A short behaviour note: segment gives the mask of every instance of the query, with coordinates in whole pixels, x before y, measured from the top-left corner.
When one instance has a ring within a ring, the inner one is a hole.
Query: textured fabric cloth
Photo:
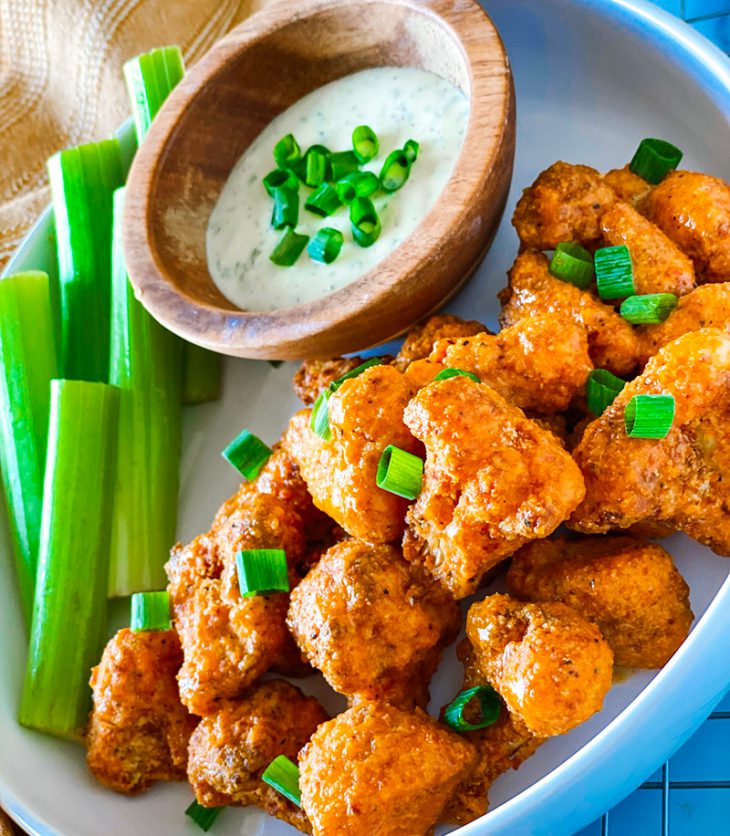
[[[107,137],[130,113],[121,67],[128,58],[160,45],[180,44],[188,64],[194,62],[222,35],[252,12],[264,5],[266,0],[0,0],[0,270],[49,199],[45,165],[47,158],[59,149]]]

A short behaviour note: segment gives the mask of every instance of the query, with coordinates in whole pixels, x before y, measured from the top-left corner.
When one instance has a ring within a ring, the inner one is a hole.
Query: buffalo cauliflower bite
[[[641,353],[639,340],[632,326],[615,310],[590,292],[553,277],[548,271],[549,261],[542,253],[526,252],[519,255],[509,274],[509,285],[498,294],[503,306],[500,320],[503,327],[512,326],[526,318],[531,319],[553,314],[566,320],[573,319],[585,329],[589,355],[595,368],[605,368],[620,376],[627,375],[638,365]]]
[[[606,173],[603,178],[605,183],[610,186],[620,199],[640,210],[643,201],[652,189],[652,185],[638,175],[633,173],[628,166],[620,169],[614,169]]]
[[[652,190],[642,205],[642,213],[659,227],[694,263],[698,282],[720,282],[730,280],[730,186],[721,179],[704,174],[687,171],[673,171]]]
[[[629,249],[633,271],[635,294],[672,293],[681,296],[690,292],[696,285],[692,261],[655,225],[626,203],[617,202],[606,210],[601,219],[602,242],[604,246],[626,245]]]
[[[573,455],[586,481],[586,497],[567,524],[584,534],[604,533],[614,528],[624,529],[648,521],[674,527],[723,555],[730,555],[730,517],[726,511],[730,502],[730,436],[730,335],[714,329],[702,329],[684,335],[663,348],[650,360],[641,376],[628,383],[602,416],[588,425]],[[631,398],[641,394],[666,394],[675,397],[675,417],[667,436],[661,439],[632,438],[627,436],[624,424],[624,410]]]
[[[475,321],[462,320],[458,317],[447,314],[442,314],[431,317],[414,328],[408,333],[394,363],[402,372],[413,362],[427,358],[431,352],[435,343],[440,339],[466,337],[486,331],[485,325]]]
[[[573,319],[551,312],[521,320],[497,334],[482,333],[471,337],[440,340],[436,344],[429,360],[441,362],[445,366],[471,371],[513,405],[536,413],[549,414],[566,410],[574,397],[583,390],[587,376],[593,368],[588,352],[588,346],[584,328]]]
[[[256,685],[239,700],[222,703],[216,713],[201,720],[189,742],[188,779],[200,804],[206,807],[230,805],[255,805],[306,833],[311,833],[311,828],[304,812],[262,780],[261,774],[277,756],[283,755],[296,762],[299,751],[308,741],[319,725],[330,718],[314,698],[306,697],[294,686],[282,680],[273,680]]]
[[[473,747],[460,736],[441,725],[422,710],[406,711],[385,703],[371,702],[357,705],[320,726],[300,754],[300,784],[303,807],[311,822],[315,836],[425,836],[436,822],[458,783],[465,775],[475,758]]]
[[[92,671],[93,706],[87,733],[87,764],[99,782],[118,792],[132,794],[146,790],[157,780],[185,780],[188,741],[197,721],[180,702],[176,676],[182,662],[182,654],[177,636],[173,630],[134,632],[126,628],[119,631],[107,644],[100,662]]]
[[[597,627],[572,608],[559,602],[523,603],[507,595],[495,594],[471,606],[467,616],[466,631],[473,648],[476,664],[486,679],[504,700],[510,712],[521,720],[531,733],[544,737],[566,733],[599,711],[612,682],[613,653]]]
[[[661,546],[625,536],[583,537],[577,540],[546,540],[529,544],[515,554],[507,578],[508,592],[520,599],[534,602],[559,601],[572,607],[597,625],[613,651],[616,664],[629,667],[660,668],[668,661],[687,636],[693,619],[689,601],[689,588],[673,563],[671,557]]]
[[[321,671],[334,690],[349,697],[403,702],[400,683],[419,682],[419,667],[426,665],[432,674],[437,666],[442,648],[453,641],[460,627],[460,609],[447,593],[419,568],[406,562],[397,548],[390,546],[373,546],[350,539],[331,548],[291,595],[288,626],[308,660]],[[407,702],[416,702],[412,696]]]
[[[615,192],[606,184],[598,171],[585,165],[574,165],[559,161],[541,173],[530,187],[524,190],[515,210],[512,220],[523,249],[552,250],[561,242],[575,242],[591,247],[599,243],[601,236],[600,221],[605,210],[617,200]]]
[[[459,599],[475,592],[486,572],[529,540],[547,537],[584,498],[583,480],[571,457],[551,433],[537,426],[487,385],[459,376],[436,382],[420,390],[406,409],[405,419],[413,434],[425,443],[426,457],[421,493],[408,512],[403,554],[410,561],[423,565]]]
[[[385,447],[391,444],[413,453],[419,453],[419,445],[403,423],[403,412],[412,394],[411,385],[394,366],[382,365],[369,368],[355,378],[345,381],[329,399],[328,409],[331,438],[325,441],[310,429],[310,410],[303,410],[294,416],[285,437],[285,446],[298,465],[316,505],[331,517],[352,536],[371,543],[392,543],[402,536],[407,501],[376,486],[376,477],[379,461]]]

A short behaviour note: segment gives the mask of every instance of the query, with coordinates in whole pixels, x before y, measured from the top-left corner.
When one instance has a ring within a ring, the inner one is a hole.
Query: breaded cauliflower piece
[[[385,703],[369,702],[355,706],[319,727],[300,755],[300,784],[303,807],[311,822],[315,836],[425,836],[436,822],[458,783],[465,776],[475,757],[472,746],[459,735],[442,726],[421,710],[405,711]]]
[[[306,833],[311,833],[311,827],[304,812],[261,779],[262,773],[277,756],[284,755],[295,763],[300,750],[308,741],[319,725],[330,718],[314,698],[304,696],[298,688],[282,680],[273,680],[254,685],[239,701],[223,702],[215,713],[201,720],[189,742],[188,779],[200,804],[207,807],[230,805],[255,805]]]
[[[730,502],[730,438],[730,335],[715,329],[702,329],[684,335],[660,350],[648,363],[642,375],[626,385],[611,406],[587,427],[573,455],[586,481],[586,497],[567,524],[584,534],[604,533],[614,528],[626,528],[645,521],[669,525],[682,531],[722,555],[730,555],[730,517],[726,511]],[[673,394],[675,401],[675,419],[664,439],[629,438],[625,433],[624,408],[635,394]]]
[[[669,660],[688,635],[693,618],[689,600],[689,588],[673,563],[671,557],[661,546],[626,536],[604,536],[568,540],[563,538],[530,543],[515,554],[507,577],[508,592],[519,599],[534,602],[559,601],[569,605],[596,624],[613,651],[616,665],[641,668],[660,668]]]
[[[618,169],[614,169],[606,173],[603,178],[605,183],[610,186],[619,198],[635,208],[640,209],[642,203],[651,190],[653,186],[638,175],[633,173],[628,166]]]
[[[626,203],[618,201],[608,208],[601,219],[602,245],[607,246],[626,245],[629,249],[633,270],[635,294],[670,293],[680,296],[687,294],[696,286],[692,261],[655,225]]]
[[[403,694],[391,694],[394,682],[408,683],[422,664],[427,662],[432,675],[440,658],[440,650],[454,640],[460,628],[461,618],[459,607],[443,589],[418,567],[405,562],[399,549],[391,546],[372,546],[356,540],[347,540],[331,548],[291,595],[288,625],[299,646],[311,663],[322,672],[334,690],[349,697],[401,702]],[[406,702],[415,703],[413,696]]]
[[[376,477],[379,460],[385,447],[391,444],[413,453],[419,453],[419,445],[403,423],[403,412],[412,394],[411,385],[393,365],[371,367],[355,378],[346,381],[329,399],[330,441],[323,440],[310,429],[310,410],[303,410],[294,416],[285,437],[285,447],[298,465],[316,505],[331,517],[352,536],[367,542],[379,544],[396,542],[402,536],[407,501],[376,486]]]
[[[495,594],[471,606],[467,615],[466,632],[474,650],[476,664],[488,681],[504,700],[510,712],[521,720],[530,732],[541,737],[563,734],[586,720],[601,709],[604,698],[612,683],[613,653],[597,627],[570,607],[558,602],[523,603],[507,595]]]
[[[415,436],[425,442],[426,456],[422,490],[408,512],[408,528],[404,541],[404,556],[410,561],[423,565],[459,599],[475,592],[486,572],[529,540],[548,536],[582,500],[585,486],[573,461],[553,434],[537,426],[488,386],[460,376],[434,382],[420,391],[406,408],[405,421]]]
[[[414,328],[408,333],[394,363],[402,372],[413,362],[427,358],[431,352],[435,343],[440,339],[466,337],[486,331],[486,326],[476,321],[468,321],[449,314],[442,314],[433,316]]]
[[[537,318],[550,313],[567,320],[572,319],[582,325],[586,333],[590,358],[596,368],[605,368],[620,376],[627,375],[638,365],[641,353],[639,340],[632,326],[613,308],[605,304],[590,292],[553,277],[548,271],[549,261],[542,253],[526,252],[519,255],[509,274],[509,285],[498,294],[503,307],[500,320],[503,327],[509,327],[526,318]]]
[[[591,247],[599,243],[601,237],[600,222],[604,211],[618,199],[615,193],[604,181],[600,173],[589,166],[570,164],[558,161],[542,172],[529,188],[525,189],[516,207],[512,220],[523,249],[551,250],[562,242],[575,242]]]
[[[438,340],[429,359],[450,367],[471,371],[513,405],[539,414],[550,414],[566,410],[574,397],[583,391],[586,379],[593,366],[589,354],[585,328],[574,319],[549,311],[541,315],[521,320],[497,334],[482,333],[471,337]]]
[[[173,630],[137,632],[124,628],[107,643],[100,662],[92,671],[93,706],[87,733],[87,764],[99,782],[120,793],[135,794],[146,790],[156,781],[185,780],[188,741],[197,721],[180,702],[176,676],[183,659],[177,635]]]
[[[693,261],[698,282],[721,282],[730,280],[730,186],[721,179],[705,174],[687,171],[673,171],[652,190],[642,205],[642,213],[653,222]]]

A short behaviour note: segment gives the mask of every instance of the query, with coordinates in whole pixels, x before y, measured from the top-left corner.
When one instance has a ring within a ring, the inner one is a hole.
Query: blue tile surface
[[[730,14],[727,14],[692,22],[692,26],[726,52],[730,52]]]
[[[730,0],[685,0],[682,4],[681,0],[680,2],[658,3],[664,8],[673,13],[684,17],[685,20],[691,20],[702,17],[707,17],[711,15],[730,14]],[[675,10],[678,5],[680,10]],[[667,8],[671,6],[674,8]]]

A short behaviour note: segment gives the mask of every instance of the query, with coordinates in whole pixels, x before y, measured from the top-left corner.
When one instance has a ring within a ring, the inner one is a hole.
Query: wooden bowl
[[[514,152],[515,119],[513,86],[508,59],[496,28],[474,0],[301,0],[275,3],[238,26],[189,71],[162,108],[134,160],[127,185],[124,220],[124,247],[130,278],[141,301],[160,322],[189,341],[228,355],[266,359],[325,357],[365,348],[394,337],[443,304],[470,276],[483,258],[498,225],[510,184]],[[231,169],[252,141],[271,120],[305,94],[344,75],[375,66],[417,66],[435,73],[458,85],[470,99],[470,117],[461,153],[445,190],[415,231],[378,265],[347,286],[316,301],[269,312],[242,311],[219,292],[207,269],[205,242],[208,219]]]

